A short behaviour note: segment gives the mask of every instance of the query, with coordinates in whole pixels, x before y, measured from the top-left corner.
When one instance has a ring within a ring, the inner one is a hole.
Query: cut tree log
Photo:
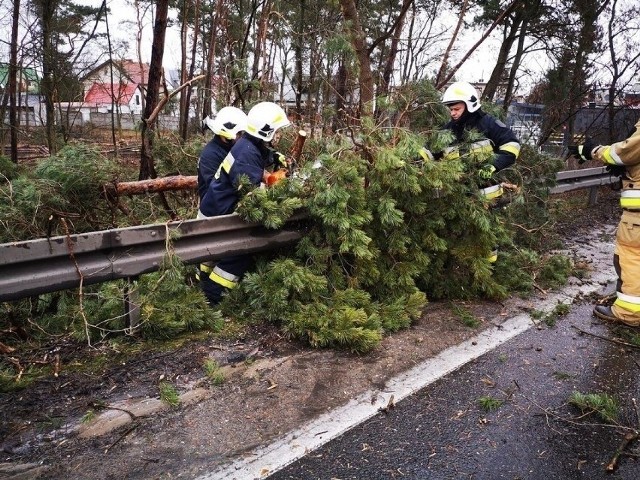
[[[197,186],[197,176],[186,176],[179,175],[175,176],[171,176],[137,181],[112,183],[104,186],[105,190],[107,194],[114,197],[132,195],[138,195],[168,191],[191,190],[195,190]]]
[[[110,183],[104,185],[104,190],[108,197],[112,199],[122,196],[140,195],[167,191],[194,190],[197,188],[197,176],[186,176],[178,175],[137,181]],[[306,131],[300,130],[292,147],[290,155],[294,165],[300,158],[306,138]]]

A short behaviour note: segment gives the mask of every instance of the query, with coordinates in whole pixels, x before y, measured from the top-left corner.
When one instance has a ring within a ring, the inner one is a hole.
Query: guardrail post
[[[140,323],[140,314],[139,293],[133,282],[139,277],[127,277],[124,289],[124,303],[125,323],[126,327],[124,332],[129,335],[133,335]]]
[[[589,189],[589,195],[588,206],[594,206],[597,204],[597,200],[599,187],[595,186]]]

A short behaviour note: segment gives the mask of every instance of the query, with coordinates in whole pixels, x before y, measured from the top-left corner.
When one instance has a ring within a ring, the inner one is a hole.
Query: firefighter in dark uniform
[[[480,190],[481,195],[491,201],[503,195],[503,188],[500,184],[490,185],[493,174],[514,164],[520,152],[520,143],[513,131],[502,122],[482,110],[477,92],[473,86],[467,82],[455,82],[447,88],[442,97],[442,103],[449,108],[451,119],[443,128],[452,131],[455,137],[453,145],[444,151],[437,154],[431,153],[426,147],[420,150],[420,154],[424,160],[432,160],[436,158],[453,159],[460,155],[457,145],[463,143],[466,131],[474,130],[482,134],[484,140],[476,141],[469,146],[469,153],[476,154],[490,154],[491,160],[477,172],[479,180],[488,186]],[[493,263],[497,260],[497,249],[488,256],[489,261]]]
[[[270,102],[261,102],[254,106],[248,113],[245,133],[234,145],[224,159],[200,204],[198,218],[203,218],[233,213],[240,198],[239,188],[242,177],[246,177],[252,185],[258,186],[266,182],[267,167],[284,159],[272,149],[271,143],[277,130],[290,124],[285,112],[277,104]],[[224,257],[205,275],[201,275],[201,287],[211,307],[218,304],[226,291],[235,287],[250,265],[251,257],[247,255]]]
[[[594,314],[599,318],[636,327],[640,327],[640,121],[635,124],[635,131],[626,139],[611,145],[600,145],[587,138],[583,145],[569,146],[569,152],[581,162],[593,159],[598,160],[613,169],[623,169],[620,203],[623,211],[617,230],[614,253],[614,266],[618,276],[616,298],[612,306],[598,305],[594,308]]]
[[[235,107],[228,106],[221,109],[213,119],[210,115],[204,121],[204,126],[212,131],[214,135],[212,139],[206,144],[201,153],[197,164],[198,190],[199,200],[202,201],[210,183],[223,160],[241,133],[245,130],[247,121],[247,115],[241,110]]]

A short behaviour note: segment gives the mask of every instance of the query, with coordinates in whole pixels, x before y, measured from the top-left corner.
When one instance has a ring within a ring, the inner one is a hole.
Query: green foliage
[[[35,172],[37,177],[44,180],[49,180],[59,186],[59,192],[68,206],[77,205],[81,212],[86,213],[91,205],[95,207],[96,201],[100,199],[102,194],[100,186],[114,178],[118,171],[115,163],[103,156],[96,150],[84,144],[72,144],[66,146],[56,155],[44,160],[37,165]]]
[[[498,409],[504,402],[504,401],[491,396],[483,396],[478,399],[478,403],[481,408],[488,412],[494,411]]]
[[[620,338],[629,343],[638,347],[640,347],[640,332],[635,331],[634,328],[629,328],[625,326],[616,326],[616,332],[620,337]]]
[[[573,405],[580,409],[583,415],[587,415],[594,414],[607,423],[616,423],[619,415],[619,408],[618,401],[611,396],[605,393],[590,393],[584,394],[577,391],[573,391],[569,399],[569,404]]]
[[[377,346],[382,337],[382,327],[380,317],[364,292],[352,290],[336,291],[334,295],[325,302],[317,302],[301,306],[300,312],[292,315],[289,322],[284,326],[284,330],[306,340],[314,347],[342,347],[358,353],[370,351]]]
[[[248,273],[238,287],[232,290],[225,304],[229,313],[237,311],[237,317],[249,322],[256,322],[264,320],[274,323],[283,323],[291,314],[300,310],[304,304],[312,302],[317,298],[327,295],[327,282],[325,278],[315,274],[307,268],[300,265],[293,259],[282,258],[273,261],[267,265],[258,266],[256,272]]]
[[[130,282],[117,282],[84,288],[82,292],[42,295],[36,304],[20,304],[19,310],[42,315],[39,324],[44,331],[71,334],[80,339],[96,341],[128,331],[122,313],[122,297],[126,288],[140,307],[140,322],[136,333],[145,338],[171,338],[182,333],[221,327],[223,314],[246,323],[269,322],[282,326],[283,330],[318,347],[334,346],[362,353],[375,347],[385,333],[408,327],[419,316],[428,299],[502,298],[514,292],[529,293],[534,285],[551,288],[565,283],[572,264],[566,257],[544,255],[549,243],[542,228],[551,222],[547,206],[548,189],[560,162],[525,146],[515,166],[498,173],[498,180],[516,184],[521,188],[509,196],[510,204],[491,204],[478,193],[483,185],[476,172],[490,160],[485,154],[466,153],[463,147],[459,158],[424,162],[417,152],[425,144],[433,151],[443,151],[452,141],[452,133],[439,130],[448,113],[430,82],[417,82],[380,101],[385,119],[363,119],[361,129],[319,140],[310,138],[296,173],[270,188],[254,188],[245,178],[238,189],[242,196],[236,211],[243,219],[277,230],[297,212],[305,212],[304,235],[294,250],[262,255],[257,266],[224,300],[217,311],[208,307],[201,292],[184,280],[188,275],[169,249],[162,269]],[[119,175],[111,162],[87,147],[72,145],[36,167],[37,177],[18,176],[9,186],[0,182],[0,223],[17,228],[11,235],[41,236],[62,231],[56,218],[74,216],[73,230],[94,230],[121,220],[112,209],[107,209],[99,187]],[[193,174],[204,139],[199,136],[186,144],[169,137],[155,139],[154,150],[159,174]],[[123,221],[153,222],[166,213],[148,200],[131,199],[131,216]],[[181,194],[174,197],[177,212],[186,218],[194,216],[195,195]],[[286,152],[296,133],[290,128],[277,147]],[[464,323],[474,327],[478,320],[461,308],[456,312]],[[468,132],[463,143],[476,141],[478,132]],[[490,263],[488,256],[498,246],[498,262]],[[409,121],[420,136],[401,128]],[[339,36],[334,47],[343,53]],[[240,63],[233,68],[247,68]]]
[[[18,175],[19,167],[14,163],[13,163],[9,157],[0,154],[0,184],[13,179]]]
[[[25,172],[7,184],[0,184],[0,223],[6,228],[0,229],[0,242],[16,241],[48,236],[66,234],[68,230],[72,232],[98,230],[109,226],[112,216],[104,199],[102,186],[117,177],[118,170],[115,163],[100,154],[97,150],[83,144],[74,144],[64,147],[58,154],[40,161],[33,172]],[[63,222],[60,218],[68,219]]]
[[[221,385],[225,381],[224,373],[221,371],[220,366],[216,361],[211,359],[206,359],[203,365],[203,368],[207,377],[213,385]]]
[[[414,131],[427,132],[437,129],[449,120],[448,110],[441,102],[441,93],[436,90],[432,82],[428,80],[422,80],[414,83],[408,83],[400,87],[396,95],[395,104],[397,114],[401,114],[411,126]]]
[[[210,308],[200,290],[185,282],[188,268],[169,255],[163,268],[157,272],[147,274],[132,282],[116,281],[82,288],[82,296],[79,291],[71,290],[39,296],[36,302],[29,300],[2,304],[13,325],[20,324],[19,318],[38,318],[38,328],[34,329],[32,324],[24,324],[20,326],[35,338],[43,339],[50,335],[70,335],[78,341],[88,341],[92,343],[128,333],[147,339],[170,339],[183,334],[202,330],[219,331],[224,324],[221,313]],[[126,290],[140,310],[140,323],[134,331],[128,328],[124,314],[123,300]]]
[[[159,136],[154,138],[153,147],[153,156],[156,162],[155,166],[159,176],[176,175],[197,175],[197,164],[200,152],[206,143],[210,140],[210,136],[204,136],[196,135],[184,143],[172,136]]]
[[[85,413],[81,419],[81,423],[84,424],[88,424],[92,422],[97,416],[95,410],[91,409]]]
[[[557,371],[556,371],[552,374],[555,379],[563,381],[564,380],[568,380],[575,377],[576,376],[567,372]]]
[[[302,207],[302,201],[298,196],[301,192],[302,185],[300,181],[295,180],[291,180],[287,178],[267,189],[259,188],[252,189],[244,198],[235,211],[247,221],[254,222],[261,222],[265,227],[273,229],[281,228],[285,221],[298,209]]]
[[[499,258],[494,271],[494,279],[508,291],[512,293],[529,294],[533,289],[535,285],[540,288],[556,288],[565,285],[573,270],[573,263],[569,257],[562,255],[542,255],[528,248],[515,248],[507,251],[500,250]]]
[[[531,317],[536,320],[542,320],[547,326],[551,327],[555,326],[556,322],[560,317],[565,316],[570,312],[570,305],[560,302],[559,301],[551,312],[546,312],[539,310],[535,310],[531,312]]]
[[[462,322],[466,327],[474,328],[478,327],[481,323],[469,310],[459,305],[451,303],[451,308],[453,312]]]
[[[168,405],[173,408],[177,408],[180,404],[180,396],[175,386],[170,383],[166,381],[161,381],[159,384],[159,394],[160,400]]]
[[[515,165],[496,174],[499,179],[520,186],[520,190],[516,195],[512,194],[511,203],[500,213],[514,234],[514,242],[521,247],[529,248],[538,252],[545,252],[559,246],[559,239],[554,236],[552,227],[554,220],[549,207],[550,203],[549,189],[555,185],[555,174],[565,166],[560,158],[551,156],[540,152],[528,145],[524,144]]]
[[[360,352],[372,347],[382,333],[406,327],[419,313],[427,298],[463,299],[484,296],[500,299],[515,291],[531,292],[535,279],[550,285],[561,283],[570,264],[565,257],[551,257],[543,262],[534,250],[513,244],[516,228],[510,205],[496,208],[478,194],[480,183],[475,173],[489,158],[462,152],[458,159],[423,162],[416,153],[425,142],[436,151],[451,142],[451,133],[426,130],[426,137],[419,138],[402,129],[383,129],[364,119],[361,133],[352,138],[337,135],[325,142],[323,150],[315,152],[315,168],[304,165],[298,177],[282,182],[272,189],[253,190],[241,200],[237,211],[244,219],[261,222],[270,227],[281,225],[300,206],[308,213],[310,220],[306,233],[286,265],[281,260],[265,264],[248,276],[229,297],[224,311],[252,321],[265,320],[281,324],[285,330],[317,346],[340,345]],[[539,183],[539,176],[547,171],[537,153],[525,151],[535,157],[530,168],[526,159],[522,172],[515,167],[503,178],[520,184],[527,180]],[[425,83],[414,97],[402,96],[397,111],[410,112],[410,105],[431,103],[434,111],[441,108],[431,87]],[[512,197],[516,209],[528,214],[524,192],[535,191],[537,207],[544,213],[546,205],[538,202],[547,183],[537,190],[528,186]],[[364,293],[356,303],[345,302],[345,292]],[[487,258],[497,244],[500,252],[498,262],[492,265]],[[465,141],[473,142],[478,135],[470,131]]]
[[[0,393],[8,393],[21,390],[25,388],[37,377],[37,373],[34,370],[32,366],[26,372],[15,372],[13,368],[9,364],[5,364],[5,360],[0,360]]]
[[[573,263],[569,257],[562,255],[552,255],[546,259],[538,274],[538,279],[542,288],[555,288],[560,287],[566,284],[569,276],[573,273]]]

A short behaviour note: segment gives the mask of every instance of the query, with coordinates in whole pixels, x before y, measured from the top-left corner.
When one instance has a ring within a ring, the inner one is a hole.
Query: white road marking
[[[396,403],[527,330],[533,325],[530,315],[522,314],[507,320],[499,326],[487,329],[476,336],[458,345],[443,351],[437,355],[387,382],[383,390],[368,391],[353,399],[345,405],[321,416],[284,436],[270,445],[257,448],[247,457],[199,477],[195,480],[259,480],[265,478],[354,427],[374,416],[387,406],[391,400]],[[551,311],[559,302],[570,303],[577,295],[587,295],[599,290],[607,283],[615,280],[615,273],[612,268],[604,268],[593,271],[588,285],[566,287],[562,292],[552,295],[536,304],[536,309],[545,312]]]

